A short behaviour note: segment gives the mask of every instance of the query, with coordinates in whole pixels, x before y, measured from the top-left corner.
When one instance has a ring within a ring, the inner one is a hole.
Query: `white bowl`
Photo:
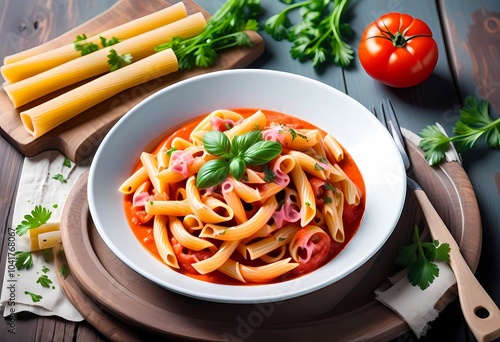
[[[386,130],[367,109],[347,95],[322,83],[305,77],[283,72],[264,70],[243,69],[214,72],[191,78],[168,87],[147,98],[123,116],[109,132],[98,149],[90,169],[88,187],[88,197],[92,219],[103,240],[119,259],[144,277],[165,288],[183,295],[214,302],[249,304],[283,301],[315,292],[343,279],[368,261],[381,247],[391,234],[400,216],[405,201],[406,187],[405,171],[400,155]],[[343,251],[330,262],[314,272],[299,278],[280,283],[250,286],[235,286],[215,284],[197,280],[174,271],[153,257],[137,240],[128,225],[123,206],[123,196],[117,189],[130,174],[142,151],[150,149],[172,130],[194,118],[214,109],[257,108],[273,110],[299,117],[333,134],[351,155],[361,171],[366,187],[366,211],[358,231]]]

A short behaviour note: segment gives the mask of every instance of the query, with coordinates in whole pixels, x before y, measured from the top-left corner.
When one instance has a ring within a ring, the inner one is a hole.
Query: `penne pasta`
[[[233,285],[223,274],[242,283],[277,282],[295,278],[313,271],[335,257],[352,237],[361,217],[355,205],[363,205],[363,193],[326,148],[319,129],[292,129],[291,127],[309,127],[301,124],[287,126],[283,124],[268,126],[265,112],[257,110],[246,112],[244,121],[240,119],[240,114],[229,110],[215,110],[206,116],[190,131],[177,131],[155,150],[157,154],[143,152],[143,173],[151,174],[174,195],[169,200],[148,192],[152,184],[148,176],[144,185],[135,185],[136,179],[127,180],[137,188],[137,205],[143,204],[147,215],[168,217],[167,230],[179,262],[180,272],[194,277]],[[300,143],[295,143],[299,150],[285,148],[286,139],[281,139],[284,131],[291,136],[291,130]],[[348,157],[342,163],[351,176],[354,165]],[[345,207],[348,193],[359,201]],[[211,137],[204,142],[204,133],[220,129],[219,133],[210,133]],[[255,129],[259,129],[261,134],[239,135]],[[202,169],[203,165],[215,158],[222,159]],[[170,150],[168,158],[157,155]],[[352,173],[356,181],[360,179],[359,174]],[[309,137],[315,140],[314,145],[310,145]],[[201,176],[200,188],[195,187]],[[253,144],[259,144],[258,148],[251,148]],[[160,172],[159,165],[166,166]],[[273,121],[280,122],[273,116]]]
[[[130,194],[134,192],[139,186],[148,180],[148,175],[144,167],[141,167],[136,171],[120,185],[119,190],[121,192],[125,194]]]
[[[154,219],[153,231],[154,241],[159,254],[162,259],[168,266],[178,269],[179,267],[178,261],[176,256],[170,243],[167,230],[167,225],[168,217],[163,215],[156,215]]]
[[[29,49],[16,54],[4,57],[4,65],[0,68],[3,78],[9,83],[15,83],[80,57],[81,53],[75,49],[74,42],[57,48],[42,52],[38,52],[40,47]],[[121,41],[144,33],[158,28],[186,17],[187,11],[185,4],[181,1],[177,3],[160,10],[107,30],[93,36],[87,38],[85,42],[96,44],[99,48],[103,48],[100,37],[108,39],[115,37]]]
[[[287,258],[267,265],[254,267],[250,266],[240,265],[240,270],[243,277],[246,281],[258,282],[265,282],[275,278],[288,272],[292,270],[300,264],[296,263],[290,263],[291,258]]]

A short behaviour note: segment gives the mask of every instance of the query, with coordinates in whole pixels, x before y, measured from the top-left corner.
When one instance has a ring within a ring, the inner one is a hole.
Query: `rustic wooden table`
[[[384,86],[373,80],[364,72],[357,60],[347,69],[331,67],[321,73],[315,72],[309,63],[302,64],[289,58],[287,42],[276,42],[263,33],[266,43],[266,52],[252,67],[281,70],[304,75],[320,80],[350,95],[368,108],[378,105],[381,99],[390,97],[397,108],[401,126],[417,132],[430,123],[440,122],[450,133],[458,114],[458,110],[467,95],[475,95],[489,100],[496,117],[500,111],[500,0],[424,0],[420,1],[398,0],[352,0],[347,15],[355,34],[351,42],[353,47],[357,47],[363,28],[383,13],[393,11],[408,13],[425,21],[431,28],[439,47],[440,56],[436,69],[430,78],[418,86],[406,89],[395,89]],[[76,0],[16,1],[0,0],[0,58],[13,53],[39,44],[57,36],[104,11],[113,4],[116,0]],[[476,192],[482,220],[483,234],[482,252],[476,276],[496,303],[500,304],[500,151],[480,147],[462,155],[464,167]],[[52,317],[36,317],[19,314],[16,321],[16,334],[8,333],[8,321],[0,319],[0,341],[100,341],[106,339],[87,323],[73,323]],[[24,156],[0,136],[0,186],[1,278],[6,263],[7,229],[12,226],[13,205]],[[473,336],[464,321],[458,301],[454,301],[446,307],[437,320],[432,323],[432,328],[422,341],[474,341]],[[197,0],[199,4],[212,13],[221,5],[222,0]],[[281,6],[277,0],[263,0],[268,15],[275,13]],[[399,337],[398,341],[416,341],[415,335],[408,333]]]

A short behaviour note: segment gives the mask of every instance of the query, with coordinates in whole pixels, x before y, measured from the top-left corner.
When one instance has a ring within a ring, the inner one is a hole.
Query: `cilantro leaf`
[[[133,58],[131,54],[124,54],[120,55],[113,49],[112,48],[107,56],[108,58],[108,63],[110,66],[110,71],[114,71],[131,63]]]
[[[30,252],[16,251],[15,254],[16,259],[15,264],[16,262],[16,268],[19,270],[26,269],[26,270],[30,269],[33,265],[33,260],[32,253]]]
[[[395,260],[396,263],[403,266],[408,267],[408,271],[407,278],[413,286],[419,286],[423,291],[432,284],[435,278],[439,276],[439,267],[433,262],[436,260],[443,262],[449,262],[449,257],[450,247],[448,243],[444,243],[440,245],[438,240],[434,240],[433,242],[421,242],[417,225],[414,227],[413,243],[409,245],[401,247]]]
[[[53,283],[51,279],[45,274],[43,275],[42,275],[37,279],[36,283],[41,285],[41,286],[46,288],[50,288],[50,285]]]
[[[98,50],[99,49],[98,45],[87,41],[87,37],[85,33],[81,35],[77,35],[74,42],[73,41],[74,48],[75,50],[80,52],[82,57],[83,56],[89,54]]]
[[[52,212],[45,208],[40,205],[38,205],[31,211],[31,215],[25,215],[23,220],[16,228],[16,233],[20,236],[24,235],[28,230],[32,228],[36,228],[44,224],[50,219]]]

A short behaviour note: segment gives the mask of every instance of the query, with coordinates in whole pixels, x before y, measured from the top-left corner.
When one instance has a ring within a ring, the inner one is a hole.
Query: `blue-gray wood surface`
[[[276,42],[263,32],[267,47],[264,55],[250,67],[288,71],[317,79],[338,89],[353,97],[369,109],[378,105],[381,99],[391,98],[397,111],[401,125],[417,133],[428,124],[439,122],[450,133],[466,96],[473,95],[490,100],[494,118],[500,111],[500,0],[351,0],[346,16],[355,33],[350,42],[356,51],[362,33],[367,24],[385,12],[394,11],[407,13],[425,21],[430,27],[438,44],[440,55],[436,69],[429,79],[417,86],[406,89],[396,89],[385,86],[370,78],[363,70],[356,56],[352,66],[346,69],[332,66],[320,73],[315,71],[309,62],[300,63],[289,56],[289,42]],[[0,58],[49,40],[91,18],[110,7],[116,0],[0,0]],[[500,151],[481,145],[462,155],[464,167],[476,192],[483,224],[483,248],[476,276],[496,303],[500,306]],[[17,317],[15,334],[8,333],[9,321],[0,320],[0,341],[103,341],[102,336],[86,323],[76,324],[56,318]],[[2,243],[0,247],[2,278],[6,260],[7,230],[12,224],[13,205],[23,157],[0,136],[0,227]],[[464,321],[458,301],[449,304],[433,324],[432,328],[422,341],[475,341]],[[261,0],[266,10],[263,20],[284,7],[278,0]],[[213,14],[224,0],[197,0],[199,4]],[[397,341],[416,341],[414,334],[408,333],[399,337]]]

